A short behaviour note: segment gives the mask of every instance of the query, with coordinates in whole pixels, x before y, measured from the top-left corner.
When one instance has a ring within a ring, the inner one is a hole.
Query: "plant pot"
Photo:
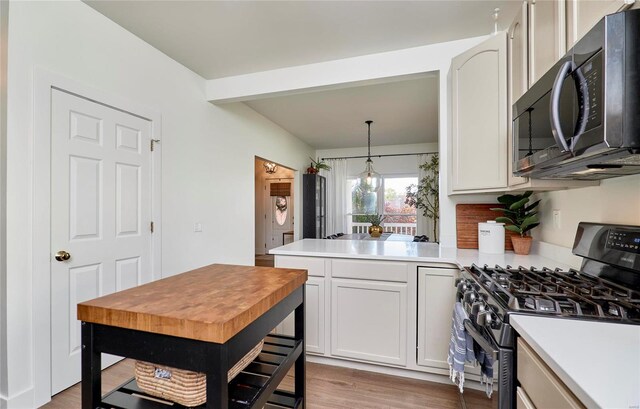
[[[528,255],[530,251],[532,242],[532,236],[526,236],[524,237],[515,235],[511,237],[514,250],[515,253],[521,255]]]
[[[373,225],[368,228],[368,231],[371,237],[377,238],[380,237],[383,232],[383,228],[380,226]]]

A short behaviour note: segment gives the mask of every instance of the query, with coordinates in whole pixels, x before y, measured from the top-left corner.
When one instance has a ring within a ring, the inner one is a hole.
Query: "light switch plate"
[[[557,209],[555,209],[552,211],[553,221],[553,225],[554,229],[561,229],[561,211]]]
[[[195,223],[194,228],[194,232],[202,232],[203,230],[203,228],[202,223]]]

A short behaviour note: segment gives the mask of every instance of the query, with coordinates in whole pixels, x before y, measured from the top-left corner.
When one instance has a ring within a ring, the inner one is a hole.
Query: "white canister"
[[[498,223],[495,221],[488,221],[485,223],[478,223],[478,247],[480,253],[491,254],[504,254],[505,246],[505,234],[504,223]]]

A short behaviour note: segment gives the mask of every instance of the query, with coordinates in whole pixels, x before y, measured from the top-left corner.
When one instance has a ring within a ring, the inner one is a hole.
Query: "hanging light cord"
[[[372,122],[374,121],[368,120],[364,122],[368,125],[368,156],[367,162],[371,162],[370,147],[370,139],[371,138],[370,131],[370,127]]]

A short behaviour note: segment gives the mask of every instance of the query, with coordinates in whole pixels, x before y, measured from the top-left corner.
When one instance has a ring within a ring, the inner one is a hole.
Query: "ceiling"
[[[372,125],[372,146],[438,142],[438,75],[430,74],[423,78],[373,85],[263,99],[245,102],[252,108],[291,133],[317,149],[345,148],[367,146],[367,129],[364,122],[370,119],[374,121]]]
[[[259,1],[83,0],[90,6],[153,46],[207,79],[212,79],[401,49],[489,34],[493,29],[493,9],[501,7],[501,17],[513,16],[521,4],[520,0],[340,1]],[[356,147],[366,146],[366,120],[372,119],[372,146],[435,142],[438,138],[438,96],[437,75],[427,75],[422,78],[365,86],[262,99],[246,102],[249,106],[316,149]]]

